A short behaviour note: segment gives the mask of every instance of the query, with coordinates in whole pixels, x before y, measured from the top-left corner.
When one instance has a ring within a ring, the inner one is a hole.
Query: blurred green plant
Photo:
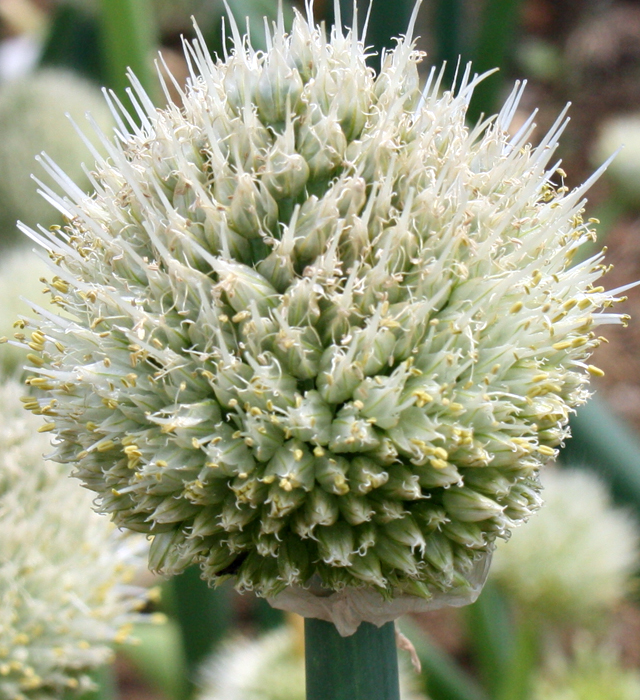
[[[22,79],[16,80],[0,87],[0,218],[0,248],[27,241],[17,233],[16,223],[18,219],[29,226],[62,224],[62,216],[48,201],[37,193],[38,186],[32,179],[32,173],[46,180],[45,172],[35,161],[36,155],[44,151],[82,188],[88,188],[89,181],[81,163],[93,160],[89,151],[79,138],[65,113],[69,114],[79,125],[86,125],[85,114],[88,110],[95,121],[106,133],[113,125],[113,118],[101,94],[94,85],[68,70],[50,69],[39,71]],[[91,138],[90,129],[85,129]],[[95,135],[90,140],[97,142]]]
[[[606,646],[599,646],[587,637],[579,639],[575,645],[570,659],[561,651],[551,656],[535,681],[532,700],[637,700],[640,696],[640,674],[637,669],[624,667],[616,650]]]

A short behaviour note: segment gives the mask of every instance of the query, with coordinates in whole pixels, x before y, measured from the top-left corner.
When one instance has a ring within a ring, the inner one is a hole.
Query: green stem
[[[474,96],[469,108],[469,119],[473,124],[481,114],[489,115],[495,112],[505,76],[505,62],[514,42],[515,32],[520,16],[522,0],[487,0],[484,9],[473,64],[474,71],[481,73],[499,66],[502,71],[487,78],[478,85],[474,92]]]
[[[154,76],[153,65],[153,54],[158,44],[153,11],[149,0],[100,0],[101,8],[101,31],[106,69],[109,85],[121,99],[125,98],[129,82],[126,76],[127,68],[131,68],[152,99],[157,91],[157,81]]]
[[[468,40],[465,30],[467,24],[464,20],[464,13],[465,0],[439,0],[434,9],[434,30],[436,41],[436,58],[433,64],[438,65],[446,62],[445,80],[447,85],[451,84],[459,59],[463,64],[469,59]]]
[[[342,638],[333,624],[315,619],[305,619],[306,674],[307,700],[399,700],[398,664],[394,623],[388,623],[379,628],[369,623],[362,623],[354,635]]]

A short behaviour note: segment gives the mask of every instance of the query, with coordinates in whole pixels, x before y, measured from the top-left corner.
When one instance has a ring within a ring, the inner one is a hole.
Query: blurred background
[[[403,651],[403,697],[441,700],[639,700],[640,696],[640,609],[638,540],[640,527],[640,294],[631,290],[624,310],[633,318],[627,330],[612,327],[593,361],[606,375],[593,381],[597,397],[571,420],[574,437],[545,478],[547,507],[497,551],[491,578],[479,601],[469,608],[424,614],[400,623],[422,662],[422,672],[413,671]],[[514,128],[537,109],[538,138],[543,135],[569,101],[571,120],[559,145],[568,188],[578,185],[623,145],[622,150],[590,191],[587,216],[600,220],[597,250],[607,245],[607,262],[614,266],[605,281],[611,289],[640,279],[640,2],[605,0],[424,0],[418,18],[418,48],[427,53],[422,69],[447,61],[447,89],[451,86],[458,62],[472,61],[477,73],[500,67],[480,85],[468,112],[470,123],[495,112],[517,79],[529,83]],[[128,104],[125,70],[130,65],[159,107],[164,99],[155,77],[154,61],[161,50],[160,70],[175,77],[172,98],[179,103],[179,88],[189,74],[181,50],[182,37],[194,37],[193,15],[214,54],[222,55],[225,7],[222,0],[0,0],[0,335],[11,336],[15,315],[28,312],[17,297],[34,295],[45,269],[14,225],[18,219],[29,225],[59,226],[55,211],[38,193],[31,172],[47,180],[35,157],[44,150],[81,186],[89,187],[81,162],[91,165],[91,156],[65,114],[89,134],[85,112],[107,133],[113,122],[99,89],[104,85]],[[192,696],[205,699],[304,699],[302,621],[282,616],[257,599],[236,596],[230,588],[208,589],[193,569],[171,582],[161,582],[162,596],[152,609],[167,614],[167,625],[139,628],[139,644],[120,652],[114,669],[105,669],[96,698],[176,700]],[[414,2],[377,0],[373,7],[368,41],[378,52],[406,28]],[[278,0],[227,0],[241,27],[248,21],[254,47],[263,46],[263,17],[275,18]],[[20,374],[20,350],[1,345],[0,364],[3,375]],[[330,0],[315,0],[315,17],[329,26],[335,19]],[[352,0],[341,0],[344,20],[351,22]],[[290,23],[296,3],[283,0],[286,20]],[[368,3],[361,2],[361,20]]]

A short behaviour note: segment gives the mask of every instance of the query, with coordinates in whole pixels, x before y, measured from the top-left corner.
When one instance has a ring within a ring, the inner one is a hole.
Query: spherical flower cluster
[[[303,640],[297,638],[294,628],[286,626],[253,640],[241,638],[229,642],[202,667],[200,682],[202,689],[198,700],[305,700],[305,669]],[[400,697],[404,700],[427,700],[417,688],[417,674],[400,663]]]
[[[143,564],[146,545],[142,538],[122,536],[108,520],[92,511],[90,494],[69,478],[64,467],[42,459],[43,451],[50,449],[47,438],[36,431],[42,422],[23,411],[19,398],[22,389],[17,382],[0,387],[0,405],[4,414],[0,429],[0,629],[0,700],[48,700],[69,693],[75,697],[93,686],[88,673],[110,661],[112,642],[128,640],[130,623],[140,616],[136,612],[146,601],[146,591],[130,584],[131,577]]]
[[[545,507],[533,517],[527,526],[516,531],[508,542],[498,545],[494,557],[491,576],[511,594],[528,613],[556,623],[562,621],[581,625],[596,620],[605,612],[609,611],[629,593],[632,575],[637,571],[639,559],[639,538],[637,524],[627,512],[613,507],[606,486],[594,475],[584,471],[563,469],[546,471],[543,479]]]
[[[586,399],[587,358],[598,343],[595,327],[621,318],[604,310],[615,298],[595,283],[603,273],[600,256],[572,265],[573,256],[594,234],[581,217],[584,188],[568,192],[552,159],[564,116],[535,148],[529,145],[531,119],[513,136],[507,132],[522,90],[517,87],[497,117],[469,129],[464,120],[475,82],[467,68],[455,92],[441,91],[442,72],[432,71],[422,92],[410,30],[384,58],[379,76],[367,66],[363,40],[337,23],[329,35],[305,19],[298,13],[290,35],[279,21],[267,39],[268,51],[256,53],[234,25],[234,49],[223,59],[212,60],[201,40],[185,46],[192,73],[180,105],[157,110],[137,85],[136,121],[121,110],[116,140],[102,139],[109,157],[96,156],[93,197],[86,196],[51,164],[47,166],[67,196],[49,195],[69,220],[62,234],[24,230],[51,251],[53,275],[48,289],[70,319],[43,312],[19,332],[32,349],[30,386],[43,392],[31,407],[47,416],[57,437],[55,459],[75,465],[76,473],[118,525],[152,535],[150,567],[171,574],[197,561],[209,582],[233,575],[239,588],[273,596],[288,585],[304,585],[312,577],[330,590],[367,585],[389,596],[401,591],[425,597],[467,585],[473,567],[491,551],[495,541],[539,507],[537,471],[566,435],[569,410]]]

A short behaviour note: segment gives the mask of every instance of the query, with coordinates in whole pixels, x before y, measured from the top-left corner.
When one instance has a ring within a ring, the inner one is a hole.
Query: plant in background
[[[533,696],[534,700],[636,700],[640,695],[640,675],[636,669],[625,668],[614,651],[605,647],[598,648],[589,638],[583,638],[576,643],[574,659],[569,660],[560,653],[549,659],[547,666],[537,679]]]
[[[581,470],[548,470],[543,477],[545,507],[533,517],[527,527],[515,531],[509,541],[499,545],[495,552],[491,577],[504,588],[523,610],[527,618],[535,617],[553,624],[564,623],[582,625],[600,621],[604,613],[611,611],[630,591],[631,579],[638,566],[638,539],[637,524],[626,511],[612,507],[605,485],[593,474]]]
[[[117,139],[102,138],[109,158],[97,158],[89,197],[48,160],[45,166],[67,195],[48,194],[69,222],[61,234],[23,230],[50,251],[53,275],[48,288],[65,317],[40,312],[38,320],[23,320],[31,355],[35,412],[44,412],[56,437],[54,459],[75,465],[75,472],[119,526],[151,535],[150,567],[171,575],[199,561],[204,577],[213,584],[233,575],[238,588],[273,597],[288,586],[305,586],[313,576],[328,591],[365,587],[389,598],[405,593],[425,599],[477,589],[496,537],[504,537],[540,506],[538,470],[564,438],[569,410],[586,399],[597,326],[623,320],[606,309],[617,299],[597,284],[603,272],[600,255],[573,266],[572,258],[595,234],[581,216],[586,186],[568,192],[552,159],[564,118],[563,114],[537,147],[530,146],[531,118],[514,137],[507,131],[523,90],[517,86],[498,116],[470,129],[464,116],[477,80],[466,69],[455,92],[441,92],[441,75],[433,70],[421,92],[411,29],[383,59],[379,76],[367,66],[363,39],[337,22],[329,37],[312,22],[310,4],[307,19],[298,14],[289,35],[280,20],[267,37],[268,52],[256,52],[233,24],[234,48],[223,59],[212,60],[200,39],[185,48],[193,72],[180,106],[156,110],[133,78],[140,127],[117,105]]]
[[[65,113],[69,113],[76,121],[80,121],[88,109],[102,129],[111,129],[113,120],[97,88],[71,72],[57,69],[48,69],[4,85],[0,88],[0,130],[2,137],[0,144],[0,245],[17,242],[16,220],[20,219],[30,226],[60,224],[63,218],[39,195],[31,176],[34,169],[34,159],[44,148],[80,187],[89,189],[89,182],[81,164],[90,154],[78,137]]]
[[[111,660],[113,643],[128,641],[131,621],[143,619],[137,611],[147,602],[148,592],[131,583],[132,575],[141,568],[146,547],[142,538],[121,535],[107,519],[91,511],[91,497],[72,480],[61,466],[43,459],[42,454],[49,447],[47,438],[37,431],[42,422],[23,411],[19,398],[21,386],[12,382],[0,387],[0,404],[4,410],[0,430],[0,634],[0,699],[5,700],[45,699],[80,694],[93,686],[89,673]]]
[[[602,124],[599,135],[594,147],[593,160],[599,159],[605,154],[609,154],[618,149],[620,150],[613,161],[607,173],[607,178],[614,188],[616,197],[633,210],[640,208],[640,190],[638,186],[638,155],[640,148],[640,115],[635,113],[611,117]]]

